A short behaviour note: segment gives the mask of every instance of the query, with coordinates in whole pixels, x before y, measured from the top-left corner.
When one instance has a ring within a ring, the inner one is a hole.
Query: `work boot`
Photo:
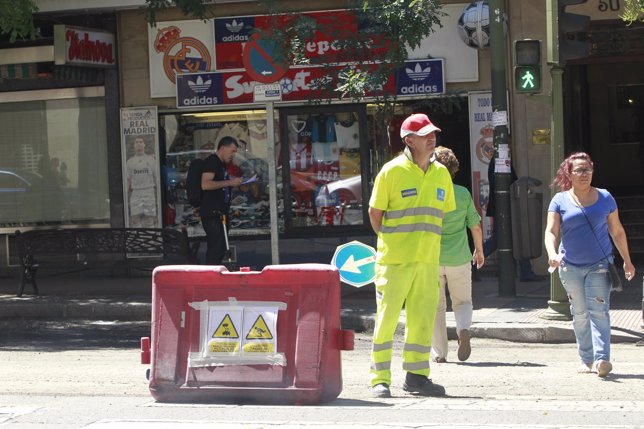
[[[469,330],[461,330],[458,334],[458,345],[457,356],[460,361],[466,361],[469,357],[471,353],[470,335]]]
[[[377,398],[391,398],[391,393],[388,385],[383,383],[371,387],[371,393],[372,397]]]
[[[403,385],[403,390],[410,393],[423,396],[445,396],[445,390],[443,386],[434,383],[428,378],[422,375],[407,372],[405,381]]]

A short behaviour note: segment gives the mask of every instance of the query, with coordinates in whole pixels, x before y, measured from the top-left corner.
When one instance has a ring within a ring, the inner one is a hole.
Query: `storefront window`
[[[110,220],[107,163],[107,150],[105,120],[105,104],[102,87],[79,90],[28,91],[22,98],[21,93],[13,93],[0,102],[0,228],[10,233],[21,227],[109,224]],[[82,94],[91,95],[83,98]]]
[[[337,108],[326,112],[314,108],[309,111],[301,109],[297,111],[284,111],[281,116],[282,135],[287,144],[282,151],[282,158],[288,161],[278,164],[283,170],[284,182],[289,184],[287,197],[290,202],[287,224],[292,228],[313,227],[322,227],[327,228],[346,225],[364,225],[363,204],[363,190],[361,168],[361,145],[360,124],[357,110]]]
[[[270,233],[270,221],[267,125],[265,111],[238,111],[189,114],[174,114],[161,116],[161,141],[165,140],[165,159],[164,172],[166,195],[165,225],[177,228],[185,227],[191,237],[205,235],[200,220],[198,211],[189,204],[186,191],[186,176],[191,161],[196,158],[204,159],[214,153],[220,140],[225,137],[234,137],[239,144],[238,152],[232,164],[227,167],[231,177],[256,178],[249,183],[234,189],[231,198],[230,225],[230,235],[247,235],[266,234]]]

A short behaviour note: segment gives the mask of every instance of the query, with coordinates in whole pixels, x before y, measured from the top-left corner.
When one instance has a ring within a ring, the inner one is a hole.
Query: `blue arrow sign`
[[[332,265],[339,269],[340,276],[342,281],[356,287],[360,287],[373,282],[375,278],[375,267],[376,253],[375,249],[358,241],[354,241],[337,247],[331,262]]]

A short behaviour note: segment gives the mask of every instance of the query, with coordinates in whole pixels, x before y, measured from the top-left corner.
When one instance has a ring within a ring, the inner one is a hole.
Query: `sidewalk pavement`
[[[135,277],[112,277],[96,270],[55,276],[44,273],[39,278],[40,296],[31,295],[31,288],[20,298],[16,297],[19,281],[17,277],[0,277],[0,322],[5,323],[17,320],[47,320],[56,319],[128,321],[151,321],[151,278],[149,274]],[[537,282],[516,282],[516,297],[499,297],[498,278],[489,276],[473,283],[473,297],[474,311],[471,332],[473,337],[498,339],[518,342],[541,343],[575,342],[571,321],[548,320],[541,317],[548,308],[550,284],[548,280]],[[624,292],[611,294],[612,342],[644,342],[642,284],[634,280]],[[356,288],[343,284],[341,305],[342,323],[344,329],[352,329],[358,332],[372,331],[375,318],[374,285]],[[453,314],[448,307],[447,320],[449,338],[456,339]],[[400,333],[403,329],[405,318],[402,312],[398,328]]]

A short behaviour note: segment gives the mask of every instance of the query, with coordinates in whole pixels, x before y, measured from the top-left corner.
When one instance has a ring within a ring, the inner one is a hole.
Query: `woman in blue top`
[[[549,206],[544,240],[550,267],[559,269],[559,275],[569,298],[578,350],[582,362],[579,371],[585,373],[596,371],[600,377],[605,377],[612,369],[610,358],[610,339],[611,331],[609,311],[610,283],[607,265],[613,261],[611,237],[624,262],[625,278],[629,281],[635,276],[635,269],[630,258],[625,231],[619,219],[616,202],[608,191],[591,186],[593,163],[588,154],[580,152],[571,155],[562,162],[552,183],[559,191],[552,199]],[[561,242],[557,249],[556,240],[561,233]]]

